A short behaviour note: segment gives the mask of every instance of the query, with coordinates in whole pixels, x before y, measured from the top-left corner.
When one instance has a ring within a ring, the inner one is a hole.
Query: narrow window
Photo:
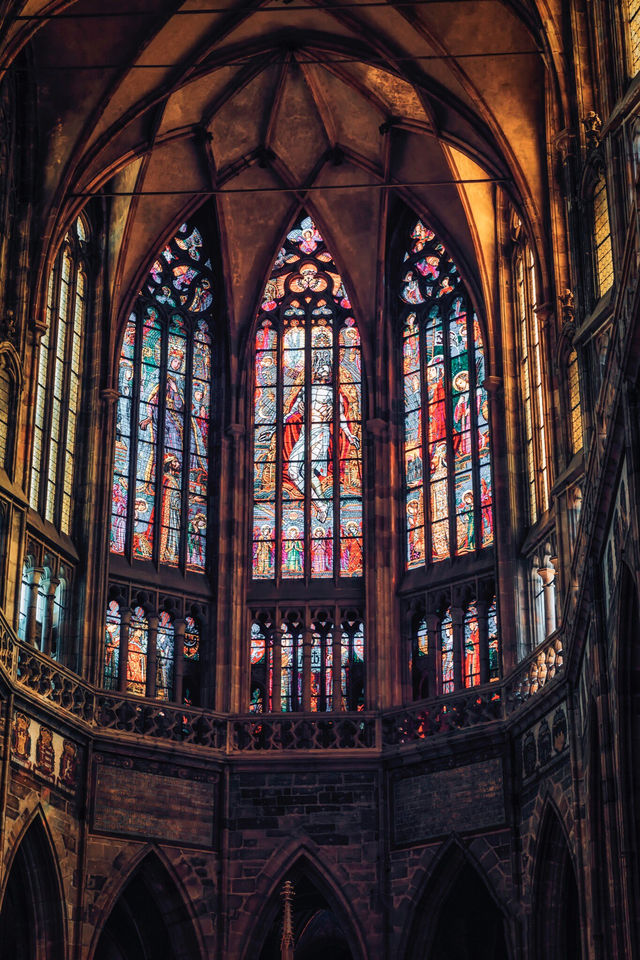
[[[472,687],[480,684],[480,637],[477,610],[474,604],[470,604],[465,615],[464,624],[464,650],[463,673],[463,682],[465,687]]]
[[[568,381],[569,387],[570,421],[571,449],[573,454],[579,453],[583,446],[583,438],[579,374],[577,353],[574,348],[571,352],[568,359]]]
[[[596,275],[599,295],[601,298],[612,286],[614,277],[610,219],[605,176],[601,174],[596,184],[593,195],[594,239]]]
[[[628,7],[628,17],[631,51],[631,75],[635,77],[640,70],[640,0],[629,0]]]
[[[45,314],[46,329],[41,342],[38,356],[30,486],[30,505],[64,533],[71,534],[73,492],[84,333],[86,321],[87,275],[84,263],[87,230],[79,218],[66,236],[48,280]]]
[[[118,690],[121,617],[118,602],[110,601],[107,608],[106,624],[104,674],[104,687],[109,690]]]
[[[405,255],[400,296],[403,306],[404,451],[407,569],[412,569],[469,553],[493,543],[491,456],[483,344],[479,323],[471,308],[456,266],[432,231],[419,220],[410,237],[410,248]]]

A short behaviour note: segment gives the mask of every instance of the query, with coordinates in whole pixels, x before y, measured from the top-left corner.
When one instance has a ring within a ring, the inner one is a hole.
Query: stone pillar
[[[303,712],[310,712],[311,708],[311,645],[312,633],[310,628],[306,626],[302,635],[302,708]]]
[[[484,684],[489,682],[489,646],[488,615],[489,603],[485,600],[479,600],[476,604],[477,615],[478,619],[479,645],[480,684]]]
[[[183,700],[184,655],[184,644],[186,628],[186,621],[182,618],[176,618],[174,621],[174,688],[173,699],[180,705]]]
[[[125,693],[127,686],[127,669],[129,638],[130,625],[132,614],[132,610],[128,607],[120,608],[120,619],[121,617],[120,632],[119,665],[118,684],[118,691]]]
[[[39,640],[37,636],[37,623],[36,619],[39,588],[44,569],[43,567],[33,567],[31,574],[31,581],[27,621],[27,627],[25,635],[26,642],[31,645],[38,648],[40,647]]]
[[[458,607],[452,607],[450,612],[452,621],[453,633],[453,662],[454,692],[463,688],[463,660],[464,638],[464,619],[465,613],[463,609]]]
[[[432,613],[425,616],[427,627],[428,647],[427,658],[428,696],[432,697],[436,696],[441,689],[442,676],[441,675],[441,657],[438,657],[438,649],[440,645],[440,617],[436,614]]]
[[[147,644],[147,662],[146,689],[145,693],[148,698],[154,698],[156,694],[157,664],[157,640],[159,619],[157,615],[149,615],[147,618],[148,625]]]
[[[60,579],[55,577],[51,577],[48,583],[48,588],[46,596],[45,611],[45,618],[43,626],[43,651],[47,656],[51,656],[52,650],[53,617],[55,596],[56,590],[60,583]]]
[[[551,562],[545,559],[544,564],[536,570],[543,584],[543,595],[545,615],[545,630],[544,634],[545,638],[555,631],[556,627],[555,588],[555,570]]]
[[[340,711],[343,709],[342,696],[341,671],[342,667],[342,632],[339,618],[338,617],[332,629],[332,711]]]
[[[282,672],[281,631],[276,627],[274,627],[273,634],[273,650],[272,671],[273,675],[272,694],[272,712],[281,712],[282,708],[281,702]],[[267,670],[266,683],[267,687],[265,695],[268,702],[268,695],[269,675]]]

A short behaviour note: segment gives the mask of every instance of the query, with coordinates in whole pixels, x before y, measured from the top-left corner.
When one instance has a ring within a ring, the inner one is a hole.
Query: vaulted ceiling
[[[370,322],[381,307],[380,285],[375,282],[399,197],[430,221],[455,251],[459,265],[489,309],[494,292],[495,194],[503,190],[540,226],[547,216],[545,123],[550,99],[562,100],[553,63],[560,29],[553,10],[495,0],[395,4],[377,0],[271,0],[249,4],[244,0],[118,0],[47,4],[34,0],[23,5],[23,19],[5,22],[3,49],[6,63],[26,45],[36,84],[43,220],[42,272],[53,255],[61,231],[92,194],[104,192],[111,201],[110,274],[114,324],[133,297],[156,249],[186,213],[214,195],[221,227],[230,325],[238,337],[252,316],[270,264],[294,213],[304,205],[318,220],[346,277],[362,323]]]

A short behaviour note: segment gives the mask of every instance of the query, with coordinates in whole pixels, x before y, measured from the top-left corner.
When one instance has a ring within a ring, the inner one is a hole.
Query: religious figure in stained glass
[[[307,215],[288,233],[263,294],[255,342],[253,565],[253,579],[362,577],[362,480],[361,447],[362,395],[361,345],[347,293],[318,228]]]
[[[470,310],[468,298],[456,266],[433,232],[419,220],[412,231],[409,250],[405,254],[400,292],[403,322],[403,368],[405,421],[404,440],[406,543],[406,563],[409,570],[470,552],[493,543],[492,495],[487,393],[484,386],[484,352],[478,319]]]
[[[203,239],[197,227],[184,223],[155,260],[124,331],[120,362],[112,502],[111,551],[138,560],[149,560],[198,572],[204,571],[206,562],[207,505],[209,466],[208,433],[211,387],[211,339],[209,330],[213,300],[213,284],[210,261],[203,258]]]

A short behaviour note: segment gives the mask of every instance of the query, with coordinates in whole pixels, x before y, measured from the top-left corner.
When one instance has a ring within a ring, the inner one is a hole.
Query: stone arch
[[[258,892],[252,900],[258,900],[263,906],[244,941],[246,945],[242,955],[243,959],[256,958],[264,960],[271,956],[272,941],[279,946],[280,918],[280,892],[285,881],[290,880],[294,882],[295,896],[293,905],[294,915],[294,929],[297,944],[304,932],[309,932],[311,921],[316,921],[320,937],[325,941],[322,952],[315,952],[309,936],[303,953],[295,952],[295,960],[313,960],[329,954],[333,960],[364,960],[368,956],[360,926],[344,891],[338,886],[330,868],[323,863],[313,844],[295,843],[277,857],[279,871],[266,870],[270,881],[268,889]]]
[[[533,880],[531,935],[531,956],[537,960],[579,960],[583,957],[581,938],[579,895],[573,858],[567,835],[560,817],[552,802],[548,800],[543,814],[537,841]]]
[[[94,960],[136,960],[143,956],[149,960],[196,960],[205,956],[201,938],[189,898],[184,896],[179,881],[170,865],[155,847],[144,847],[130,865],[127,873],[111,894],[102,911],[101,922],[96,925],[94,940],[89,955]]]
[[[506,960],[509,956],[507,945],[506,910],[500,902],[482,870],[455,836],[444,847],[429,873],[423,879],[421,892],[417,892],[415,909],[400,954],[410,960],[484,960]]]
[[[67,931],[64,910],[64,893],[56,851],[42,811],[38,806],[25,824],[21,836],[14,846],[13,855],[8,862],[0,912],[0,942],[4,951],[15,960],[64,960],[67,954]]]

